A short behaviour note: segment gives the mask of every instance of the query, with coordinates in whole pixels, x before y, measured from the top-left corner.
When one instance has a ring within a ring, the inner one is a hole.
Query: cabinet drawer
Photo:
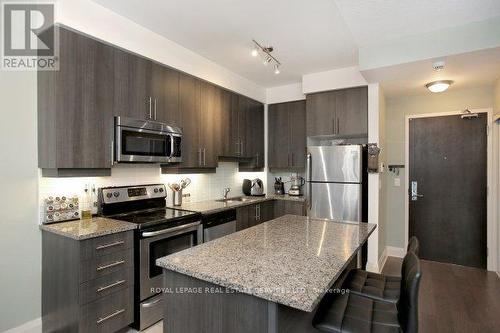
[[[115,293],[88,304],[80,308],[80,314],[79,331],[82,332],[105,333],[118,331],[132,323],[134,319],[133,310],[133,288],[129,288]]]
[[[134,261],[133,250],[132,248],[124,251],[117,252],[102,256],[93,258],[86,260],[81,261],[80,266],[80,282],[86,282],[86,281],[104,276],[110,273],[118,271],[128,267],[133,267]]]
[[[89,259],[93,257],[97,257],[107,255],[115,252],[122,251],[126,249],[133,248],[133,231],[123,232],[104,236],[90,239],[81,242],[81,246],[80,250],[81,256],[81,260]]]
[[[134,283],[133,269],[130,267],[117,271],[93,280],[88,281],[80,285],[79,292],[80,305],[83,305],[98,299],[109,295],[121,290],[132,288]]]

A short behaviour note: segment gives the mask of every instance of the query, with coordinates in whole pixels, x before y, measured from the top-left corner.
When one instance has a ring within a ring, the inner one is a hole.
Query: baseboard
[[[403,248],[388,246],[386,248],[386,255],[391,257],[395,257],[402,258],[405,256],[406,252],[407,251]]]
[[[366,266],[366,270],[372,272],[378,273],[379,271],[378,263],[375,263],[367,262]]]
[[[15,327],[3,332],[4,333],[38,333],[42,332],[42,322],[41,318],[37,318],[33,320],[25,323],[19,326]]]

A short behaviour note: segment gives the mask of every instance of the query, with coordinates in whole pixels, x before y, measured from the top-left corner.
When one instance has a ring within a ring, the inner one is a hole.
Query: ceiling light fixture
[[[452,80],[441,80],[437,81],[434,81],[426,84],[425,87],[430,91],[434,93],[438,93],[446,91],[453,82]]]
[[[252,40],[254,44],[254,48],[251,53],[252,56],[256,57],[259,53],[263,56],[263,60],[262,61],[264,66],[266,66],[270,63],[274,63],[274,71],[275,75],[280,73],[279,66],[280,68],[281,64],[271,53],[275,49],[271,46],[269,46],[265,47],[260,44],[254,39],[252,39]]]

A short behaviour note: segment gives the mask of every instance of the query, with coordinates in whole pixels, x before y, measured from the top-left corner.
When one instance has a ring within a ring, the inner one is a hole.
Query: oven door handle
[[[182,230],[191,228],[200,225],[200,224],[199,220],[198,222],[194,222],[189,224],[184,225],[166,229],[156,231],[148,232],[142,232],[141,236],[145,238],[149,237],[152,237],[164,234],[175,232]]]

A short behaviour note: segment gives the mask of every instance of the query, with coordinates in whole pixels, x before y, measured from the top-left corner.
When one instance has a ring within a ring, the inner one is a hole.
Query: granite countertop
[[[281,217],[195,247],[161,258],[156,261],[158,266],[228,288],[301,310],[309,312],[313,311],[325,293],[333,284],[351,259],[377,226],[366,223],[342,222],[291,215],[286,215]]]
[[[207,214],[225,210],[244,206],[254,204],[261,202],[273,200],[286,200],[302,202],[306,200],[304,196],[297,197],[286,195],[277,195],[271,194],[273,195],[260,196],[262,197],[254,196],[244,196],[248,200],[243,201],[227,202],[221,202],[213,200],[209,200],[205,201],[197,202],[184,203],[180,206],[175,206],[168,204],[168,208],[178,209],[196,212],[199,212],[203,214]]]
[[[132,223],[101,217],[95,217],[93,218],[48,224],[40,225],[40,229],[46,231],[65,236],[77,240],[83,240],[97,237],[105,235],[117,233],[132,230],[137,228],[137,225]]]

